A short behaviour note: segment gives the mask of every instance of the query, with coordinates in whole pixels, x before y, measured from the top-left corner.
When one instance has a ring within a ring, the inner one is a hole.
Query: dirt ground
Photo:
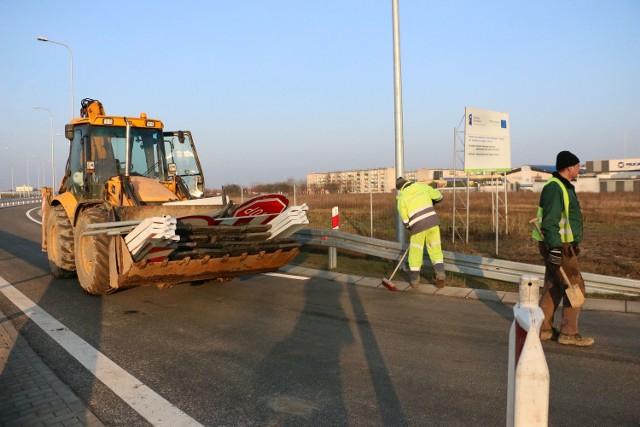
[[[461,224],[466,224],[466,194],[456,198],[450,192],[445,194],[443,202],[436,207],[441,223],[443,249],[452,251],[533,264],[543,264],[536,243],[531,237],[531,225],[527,222],[536,214],[540,193],[516,192],[508,194],[506,200],[501,200],[498,250],[496,254],[495,233],[492,226],[492,193],[470,193],[468,217],[469,243],[464,243],[465,229]],[[582,193],[578,194],[584,218],[584,239],[580,245],[581,251],[579,258],[583,272],[640,280],[640,193]],[[373,237],[395,241],[395,196],[391,194],[381,194],[371,198],[368,194],[308,195],[301,200],[309,205],[310,228],[330,228],[331,206],[340,206],[340,231],[369,236],[373,224]],[[452,242],[453,226],[452,222],[454,199],[457,200],[456,241]],[[503,211],[506,203],[508,214]]]

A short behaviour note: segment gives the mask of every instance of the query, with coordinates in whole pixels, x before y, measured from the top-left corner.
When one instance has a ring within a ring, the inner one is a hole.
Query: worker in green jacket
[[[408,258],[409,272],[409,281],[412,286],[420,283],[420,272],[423,261],[424,246],[426,246],[428,254],[435,271],[436,286],[440,288],[445,284],[445,274],[443,254],[441,246],[439,220],[435,210],[434,205],[440,202],[443,197],[440,191],[427,184],[414,182],[398,177],[396,181],[396,187],[399,192],[397,196],[397,207],[400,217],[410,233],[410,242]]]
[[[595,340],[580,335],[578,329],[578,318],[582,307],[573,307],[565,294],[566,285],[560,272],[561,267],[571,282],[578,285],[582,293],[585,294],[585,287],[577,258],[580,252],[579,245],[583,238],[583,218],[574,185],[570,182],[577,178],[580,170],[579,158],[569,151],[561,151],[556,158],[556,171],[542,189],[537,215],[538,225],[531,236],[539,242],[539,250],[545,262],[545,271],[544,286],[540,302],[540,306],[545,315],[540,334],[541,341],[554,339],[561,344],[580,346],[591,346]],[[554,314],[562,300],[563,305],[560,331],[553,328]]]

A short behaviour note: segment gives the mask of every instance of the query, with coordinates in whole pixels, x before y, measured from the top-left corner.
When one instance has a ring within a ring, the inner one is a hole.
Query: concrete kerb
[[[583,310],[613,311],[618,312],[626,312],[625,302],[627,301],[621,300],[591,299],[587,298],[583,306]]]
[[[626,301],[626,312],[632,313],[636,313],[640,314],[640,301]]]
[[[452,297],[497,302],[510,305],[514,305],[518,300],[518,292],[495,291],[487,289],[479,289],[455,287],[448,287],[438,288],[430,284],[421,284],[412,287],[408,282],[397,280],[392,280],[398,291],[405,291],[414,293],[436,295]],[[334,281],[340,283],[386,289],[381,283],[382,279],[333,272],[304,267],[290,264],[281,268],[281,272],[308,277],[316,277]],[[631,301],[587,298],[583,310],[640,313],[640,301]]]

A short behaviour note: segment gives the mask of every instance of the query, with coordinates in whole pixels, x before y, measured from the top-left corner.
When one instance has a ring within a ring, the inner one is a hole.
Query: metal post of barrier
[[[337,266],[337,249],[334,247],[329,247],[328,254],[328,266],[329,270],[335,269]],[[332,208],[332,229],[335,230],[339,229],[339,210],[337,206]]]
[[[544,319],[544,315],[539,305],[539,280],[537,276],[531,275],[524,275],[520,277],[518,301],[514,307],[514,318],[509,335],[508,391],[507,396],[507,414],[506,425],[510,427],[535,426],[548,426],[549,389],[549,372],[539,335],[541,325]]]

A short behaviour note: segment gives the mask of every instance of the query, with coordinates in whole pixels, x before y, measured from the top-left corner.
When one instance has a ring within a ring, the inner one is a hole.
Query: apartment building
[[[325,191],[333,193],[339,192],[346,193],[387,193],[395,191],[395,183],[396,179],[395,168],[375,168],[370,169],[313,173],[307,174],[307,187],[309,191],[316,192]],[[406,179],[423,182],[430,182],[453,177],[453,172],[449,170],[420,169],[416,171],[407,171],[404,175]]]

